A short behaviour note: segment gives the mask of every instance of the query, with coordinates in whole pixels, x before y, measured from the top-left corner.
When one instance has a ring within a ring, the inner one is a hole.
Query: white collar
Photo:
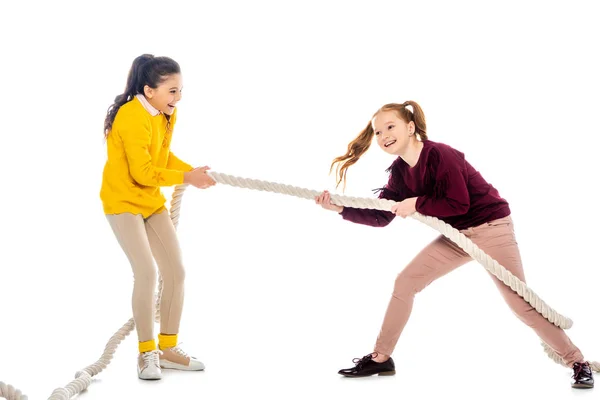
[[[156,116],[161,112],[155,108],[151,105],[143,94],[137,94],[135,97],[139,100],[144,107],[152,116]]]

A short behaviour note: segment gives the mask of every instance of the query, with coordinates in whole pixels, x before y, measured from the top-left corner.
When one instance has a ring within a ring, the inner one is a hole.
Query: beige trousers
[[[375,347],[376,352],[386,355],[391,355],[411,313],[415,295],[437,279],[472,260],[462,249],[444,236],[440,236],[422,250],[397,277],[394,288]],[[515,237],[512,218],[508,216],[500,219],[460,231],[484,251],[522,281],[526,282],[518,246]],[[556,351],[570,367],[575,362],[584,362],[582,353],[571,341],[564,331],[547,320],[516,293],[493,275],[489,273],[505,301],[519,319],[533,329],[540,339]]]
[[[180,249],[175,229],[166,209],[145,219],[139,214],[135,215],[130,213],[106,215],[108,221],[121,247],[125,253],[131,265],[134,279],[132,302],[133,314],[139,342],[154,340],[154,293],[157,286],[156,262],[163,281],[163,288],[160,307],[160,333],[167,334],[178,334],[183,306],[185,273]]]

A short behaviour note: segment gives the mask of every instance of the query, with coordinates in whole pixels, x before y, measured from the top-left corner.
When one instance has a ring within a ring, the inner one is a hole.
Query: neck
[[[423,147],[423,143],[415,138],[412,139],[402,153],[398,154],[411,168],[415,166],[418,162],[421,151]]]

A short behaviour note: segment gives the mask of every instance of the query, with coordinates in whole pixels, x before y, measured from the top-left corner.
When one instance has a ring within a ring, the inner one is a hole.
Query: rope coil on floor
[[[428,216],[416,212],[409,216],[431,227],[450,239],[487,270],[520,296],[550,322],[565,330],[571,328],[573,324],[572,320],[560,314],[543,301],[532,289],[484,252],[474,243],[457,229],[434,217]],[[48,400],[68,400],[77,394],[87,389],[93,378],[108,366],[118,346],[136,327],[132,317],[110,338],[101,357],[94,363],[77,372],[74,380],[64,387],[55,389]],[[218,183],[236,187],[288,195],[311,200],[322,192],[273,182],[238,177],[212,171],[206,172]],[[371,198],[361,198],[331,194],[331,201],[336,205],[349,207],[390,211],[395,202],[391,200]],[[170,212],[170,217],[176,229],[178,225],[183,194],[188,185],[184,184],[175,187],[172,197]],[[4,397],[8,400],[28,400],[27,396],[12,386],[0,381],[0,398]],[[543,351],[555,362],[561,365],[566,366],[561,357],[551,348],[546,343],[542,342]],[[156,295],[155,310],[155,321],[160,322],[160,303],[162,291],[162,278],[159,278],[158,291]],[[596,373],[600,372],[600,362],[590,362],[590,368]]]

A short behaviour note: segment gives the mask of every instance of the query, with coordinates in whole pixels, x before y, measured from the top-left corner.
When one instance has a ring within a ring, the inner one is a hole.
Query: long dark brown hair
[[[124,92],[116,96],[113,103],[108,109],[104,124],[104,135],[107,137],[112,127],[116,115],[120,107],[132,99],[135,95],[144,93],[144,87],[147,85],[152,88],[157,88],[169,75],[181,73],[179,63],[168,57],[156,57],[150,54],[142,54],[134,59],[128,74],[126,85]]]
[[[336,188],[343,182],[345,189],[346,181],[347,169],[356,163],[359,159],[369,148],[372,142],[374,133],[370,120],[368,125],[359,133],[357,137],[348,144],[347,151],[343,156],[336,157],[331,164],[330,174],[337,163],[336,172],[337,181]],[[407,101],[401,104],[397,103],[390,103],[385,105],[374,113],[372,119],[380,112],[389,111],[395,111],[400,118],[407,123],[414,122],[415,126],[415,132],[421,140],[427,140],[426,126],[426,122],[424,114],[420,106],[414,101]],[[414,112],[406,107],[412,106]]]

